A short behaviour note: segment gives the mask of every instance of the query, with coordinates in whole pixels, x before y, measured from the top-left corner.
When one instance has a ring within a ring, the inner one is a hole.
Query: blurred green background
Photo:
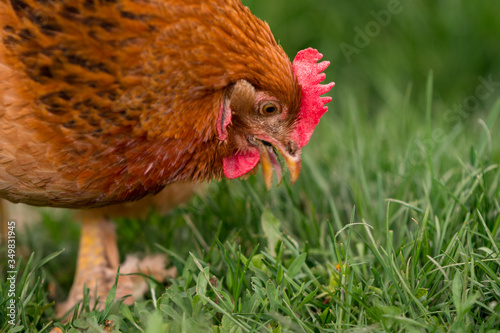
[[[403,95],[410,84],[414,92],[413,102],[421,103],[428,71],[434,71],[434,100],[443,106],[435,116],[463,101],[468,95],[473,95],[478,84],[478,76],[486,77],[493,75],[494,81],[500,82],[500,1],[491,0],[480,1],[452,0],[420,1],[405,0],[347,1],[323,0],[319,1],[283,0],[264,1],[254,0],[244,0],[243,3],[249,6],[255,15],[268,22],[276,38],[291,57],[299,50],[308,47],[318,48],[332,64],[327,71],[328,79],[336,81],[337,85],[333,92],[334,99],[330,107],[333,112],[340,114],[347,112],[340,102],[352,95],[370,115],[376,113],[379,105],[393,102],[386,97]],[[495,99],[481,100],[479,112],[491,106]],[[356,40],[359,30],[367,34],[368,40]],[[357,49],[350,57],[344,56],[350,45]],[[495,95],[499,96],[500,88],[497,84]],[[382,24],[376,20],[377,15]]]

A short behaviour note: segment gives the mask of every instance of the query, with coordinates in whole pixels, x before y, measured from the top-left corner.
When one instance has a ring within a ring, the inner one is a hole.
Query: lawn
[[[18,262],[16,327],[7,323],[8,286],[4,244],[0,261],[0,329],[11,332],[48,332],[55,326],[71,332],[127,332],[500,332],[500,51],[500,1],[358,1],[244,0],[256,16],[266,20],[291,59],[298,50],[311,46],[317,48],[331,64],[326,77],[336,82],[328,110],[304,151],[301,178],[292,187],[285,182],[267,192],[261,173],[244,180],[213,182],[187,204],[163,216],[152,211],[145,221],[118,219],[118,242],[123,259],[126,253],[165,253],[180,275],[164,284],[149,280],[150,290],[143,300],[128,308],[110,295],[103,311],[93,311],[93,304],[85,303],[81,312],[66,324],[54,318],[54,301],[65,300],[74,273],[79,227],[67,211],[42,210],[42,220],[17,236]]]

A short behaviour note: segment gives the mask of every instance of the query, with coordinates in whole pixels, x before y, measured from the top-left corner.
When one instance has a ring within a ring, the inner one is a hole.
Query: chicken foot
[[[70,310],[83,300],[83,290],[84,286],[89,289],[90,303],[91,310],[97,300],[97,309],[103,309],[108,294],[114,284],[119,264],[119,256],[114,223],[98,214],[93,214],[88,211],[83,214],[82,228],[81,232],[76,271],[74,281],[69,293],[68,299],[57,307],[57,317],[64,317],[71,314]],[[166,263],[163,255],[153,255],[140,260],[134,256],[127,256],[126,261],[121,265],[120,274],[141,273],[152,276],[157,280],[162,281],[168,276],[176,276],[176,268],[165,270]],[[124,298],[124,303],[130,305],[147,291],[148,286],[144,277],[140,275],[129,275],[125,276],[119,275],[115,299]]]

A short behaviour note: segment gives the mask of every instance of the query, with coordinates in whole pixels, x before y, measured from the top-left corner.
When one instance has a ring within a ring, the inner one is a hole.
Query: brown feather
[[[296,114],[300,104],[299,89],[289,59],[274,39],[267,24],[255,17],[238,1],[187,1],[183,0],[153,1],[126,0],[105,2],[89,0],[68,1],[0,0],[0,196],[12,201],[45,206],[80,207],[95,207],[138,199],[147,194],[157,193],[167,184],[178,181],[198,181],[222,177],[222,158],[237,149],[235,141],[222,142],[217,138],[216,125],[219,108],[227,90],[238,80],[247,80],[258,90],[266,91],[285,103],[290,111]],[[232,127],[231,131],[244,130]]]

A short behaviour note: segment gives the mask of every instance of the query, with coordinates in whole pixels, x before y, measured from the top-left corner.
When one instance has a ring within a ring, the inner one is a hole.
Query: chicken
[[[299,52],[292,63],[274,38],[267,24],[257,18],[238,0],[0,0],[0,198],[32,205],[90,209],[132,201],[156,194],[169,184],[241,177],[254,171],[260,161],[266,186],[271,188],[274,168],[279,182],[283,178],[278,153],[287,167],[291,183],[295,182],[301,170],[301,148],[306,145],[331,98],[320,96],[332,89],[334,82],[322,86],[328,61],[318,62],[323,55],[311,48]],[[100,217],[84,218],[76,280],[89,279],[86,268],[91,261],[86,251],[94,246],[100,235],[112,230]],[[102,251],[94,254],[93,261],[110,262]]]

